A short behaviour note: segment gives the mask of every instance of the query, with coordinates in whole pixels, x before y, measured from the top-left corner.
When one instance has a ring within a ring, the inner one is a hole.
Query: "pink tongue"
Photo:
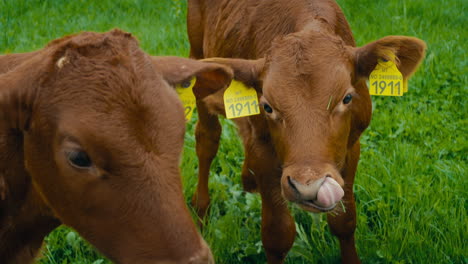
[[[341,200],[344,194],[344,192],[340,185],[333,179],[329,177],[327,177],[324,181],[319,189],[317,196],[316,204],[324,208],[328,208],[331,207]]]

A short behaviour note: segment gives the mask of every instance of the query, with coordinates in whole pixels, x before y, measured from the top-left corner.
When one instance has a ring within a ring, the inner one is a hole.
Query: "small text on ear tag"
[[[229,119],[247,116],[259,114],[260,112],[258,104],[258,98],[255,89],[248,87],[241,82],[234,80],[233,79],[230,85],[224,93],[224,104],[226,113],[226,117]]]
[[[190,121],[191,118],[194,110],[196,106],[196,100],[195,96],[193,92],[193,88],[196,82],[196,77],[193,77],[190,81],[184,82],[181,84],[177,84],[176,87],[176,91],[183,105],[186,122]]]
[[[401,96],[407,91],[406,80],[404,80],[402,75],[398,69],[395,64],[395,57],[392,52],[390,60],[386,61],[379,59],[378,63],[375,68],[371,73],[369,78],[370,92],[371,95],[388,96]]]

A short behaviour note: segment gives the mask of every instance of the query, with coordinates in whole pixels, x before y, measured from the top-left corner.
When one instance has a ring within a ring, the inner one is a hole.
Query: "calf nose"
[[[288,177],[288,183],[293,190],[295,190],[296,194],[300,196],[301,200],[315,200],[320,187],[325,179],[325,177],[317,180],[309,184],[304,185],[289,176]]]
[[[336,203],[340,201],[344,195],[344,192],[340,185],[334,179],[329,176],[326,176],[308,184],[302,184],[299,182],[288,176],[287,178],[289,186],[293,189],[297,196],[298,200],[303,201],[311,202],[320,207],[324,208],[328,208],[333,207]]]

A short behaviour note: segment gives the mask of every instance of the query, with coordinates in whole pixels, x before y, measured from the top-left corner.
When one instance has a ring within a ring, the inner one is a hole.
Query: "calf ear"
[[[264,70],[265,63],[265,59],[263,58],[255,60],[238,59],[226,58],[208,58],[201,61],[221,64],[229,66],[234,72],[234,79],[244,83],[246,86],[256,88],[257,92],[262,93],[262,85],[261,76]]]
[[[164,79],[170,84],[175,87],[178,84],[180,84],[196,76],[196,82],[193,88],[194,93],[197,99],[201,99],[222,89],[229,85],[233,77],[233,73],[231,69],[224,65],[177,57],[152,57],[152,61],[154,66],[158,72],[162,73]]]
[[[356,49],[355,58],[356,74],[360,77],[368,78],[371,72],[373,71],[377,64],[379,59],[390,60],[390,55],[392,52],[395,56],[395,62],[399,70],[402,74],[403,78],[407,79],[416,71],[424,56],[426,48],[426,44],[421,40],[413,37],[397,36],[388,36]]]
[[[23,54],[13,54],[1,57],[1,64],[6,65],[7,69],[6,71],[0,73],[0,122],[2,122],[10,128],[22,130],[28,130],[30,121],[33,104],[38,84],[33,80],[38,79],[40,65],[43,63],[43,58],[39,58],[42,56],[34,56],[36,53],[25,53]]]

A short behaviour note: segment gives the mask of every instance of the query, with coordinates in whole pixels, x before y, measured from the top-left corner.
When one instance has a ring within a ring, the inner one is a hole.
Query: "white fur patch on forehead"
[[[62,57],[58,60],[56,64],[59,69],[61,69],[64,65],[68,63],[68,57],[64,56]]]

